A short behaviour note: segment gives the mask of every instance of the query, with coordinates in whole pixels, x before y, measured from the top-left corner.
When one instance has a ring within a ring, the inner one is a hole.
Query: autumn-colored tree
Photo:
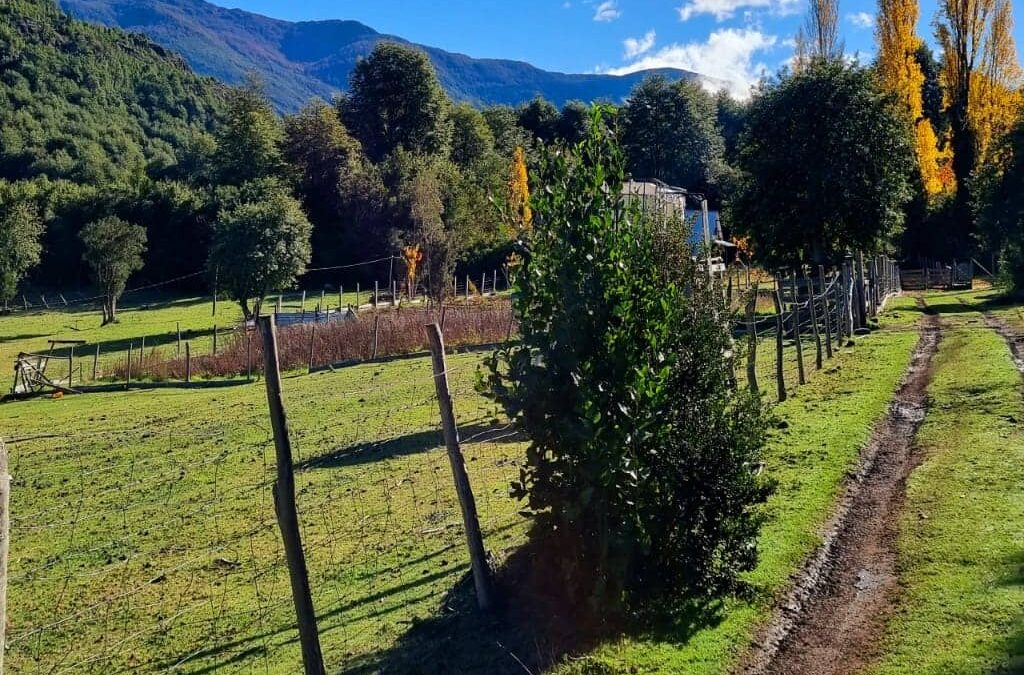
[[[916,153],[923,186],[927,195],[935,195],[952,188],[943,184],[941,166],[943,161],[938,148],[938,140],[930,121],[923,113],[923,88],[926,78],[916,55],[922,43],[915,30],[919,15],[918,0],[879,0],[876,34],[878,49],[877,71],[884,87],[898,96],[914,125]]]
[[[514,237],[521,230],[529,231],[532,224],[532,213],[530,205],[529,183],[524,151],[522,147],[516,147],[511,167],[508,188],[508,202]]]
[[[969,179],[988,149],[1004,127],[1003,115],[1018,86],[1020,75],[1012,33],[1012,9],[1010,0],[941,0],[937,34],[943,50],[944,69],[942,75],[947,97],[953,155],[953,168],[958,187],[958,201],[961,205],[960,218],[969,223],[970,186]]]

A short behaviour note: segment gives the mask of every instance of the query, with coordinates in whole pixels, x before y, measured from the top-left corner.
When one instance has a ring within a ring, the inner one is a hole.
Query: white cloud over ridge
[[[712,32],[705,42],[679,43],[668,45],[625,66],[607,71],[608,73],[620,75],[648,69],[669,68],[682,69],[695,72],[718,81],[704,82],[706,87],[717,90],[721,88],[721,80],[728,83],[727,89],[735,97],[746,100],[750,95],[750,90],[768,70],[767,66],[755,58],[758,53],[772,50],[779,42],[778,36],[766,34],[751,28],[729,28]]]
[[[800,0],[691,0],[685,4],[677,8],[680,20],[687,21],[695,16],[707,14],[712,16],[719,22],[732,18],[741,10],[764,9],[775,15],[788,15],[798,12],[800,7]]]
[[[642,38],[628,38],[623,42],[625,59],[632,59],[649,52],[655,44],[656,38],[656,31],[650,30]]]
[[[621,16],[621,12],[617,6],[616,0],[603,0],[596,9],[593,20],[600,22],[608,22],[613,21]]]

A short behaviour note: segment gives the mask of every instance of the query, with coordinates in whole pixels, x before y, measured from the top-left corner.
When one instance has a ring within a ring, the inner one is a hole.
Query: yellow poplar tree
[[[943,69],[942,76],[950,119],[954,154],[953,165],[958,184],[962,188],[979,163],[985,160],[993,140],[1003,132],[1018,103],[1021,72],[1012,35],[1012,6],[1010,0],[940,0],[940,15],[937,24],[937,34],[943,50]]]
[[[530,231],[532,223],[532,211],[529,204],[530,198],[527,167],[525,161],[525,154],[522,147],[516,146],[511,167],[508,188],[508,202],[513,222],[514,229]],[[518,232],[513,232],[514,237]]]
[[[878,74],[884,86],[898,96],[903,103],[914,125],[916,151],[921,177],[926,193],[930,195],[938,194],[952,187],[944,184],[937,138],[930,121],[924,116],[922,90],[924,75],[915,55],[922,42],[915,31],[919,15],[918,0],[879,0],[878,20],[876,34],[879,49],[877,65]]]

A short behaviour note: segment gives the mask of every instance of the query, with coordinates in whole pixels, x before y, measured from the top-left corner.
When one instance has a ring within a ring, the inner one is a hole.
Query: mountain
[[[195,75],[183,59],[141,35],[97,26],[75,20],[60,11],[50,0],[5,0],[0,3],[0,129],[0,179],[15,180],[42,177],[96,184],[130,174],[166,175],[173,172],[195,138],[213,129],[224,87],[215,80]]]
[[[58,0],[62,7],[81,19],[143,33],[161,45],[183,55],[196,71],[231,84],[241,82],[249,71],[261,74],[271,98],[282,111],[294,111],[316,95],[327,100],[347,88],[349,76],[358,59],[369,54],[377,43],[384,40],[412,44],[399,37],[382,34],[359,22],[339,20],[300,22],[288,22],[234,9],[226,9],[201,0]],[[656,71],[673,79],[700,77],[696,73],[680,70],[645,71],[629,75],[568,74],[545,71],[523,62],[492,59],[477,59],[430,46],[416,45],[430,57],[446,90],[452,98],[478,104],[518,104],[540,95],[560,106],[571,100],[622,100],[645,77]]]

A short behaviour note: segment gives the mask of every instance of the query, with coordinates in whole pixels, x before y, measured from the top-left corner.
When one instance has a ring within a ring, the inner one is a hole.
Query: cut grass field
[[[176,672],[296,672],[299,656],[285,570],[268,486],[273,474],[273,455],[262,384],[110,393],[0,405],[0,435],[10,438],[13,476],[9,667],[12,672],[149,672],[177,666]],[[457,663],[481,673],[523,672],[514,658],[543,661],[545,654],[512,654],[483,633],[415,638],[418,627],[446,616],[445,598],[468,569],[450,474],[440,441],[428,359],[414,359],[285,378],[284,391],[300,465],[298,500],[326,661],[331,671],[371,672],[396,663],[413,672],[443,672],[440,665]],[[778,420],[766,457],[766,470],[779,481],[760,540],[761,563],[747,578],[754,594],[748,599],[730,599],[706,614],[682,616],[677,624],[607,642],[554,668],[562,672],[723,673],[735,663],[804,558],[815,546],[845,477],[896,388],[916,342],[919,312],[910,298],[900,298],[882,318],[882,329],[844,349],[817,374],[809,357],[810,383],[774,409]],[[524,448],[472,387],[478,355],[451,357],[453,383],[468,462],[488,548],[502,557],[524,541],[525,525],[507,491]],[[188,314],[198,326],[211,321],[208,301],[141,310],[137,321],[99,329],[122,341]],[[14,349],[33,334],[70,324],[67,313],[53,311],[25,329],[10,317],[0,320],[0,348]],[[769,399],[772,381],[762,380]]]
[[[925,459],[910,478],[898,547],[902,595],[885,637],[885,655],[871,675],[991,675],[1024,672],[1024,434],[1020,429],[1024,414],[1021,380],[1004,340],[986,326],[975,309],[997,307],[996,313],[1007,318],[1019,317],[1019,308],[1002,306],[992,293],[933,294],[928,301],[948,326],[935,361],[930,397],[932,404],[917,439]]]

